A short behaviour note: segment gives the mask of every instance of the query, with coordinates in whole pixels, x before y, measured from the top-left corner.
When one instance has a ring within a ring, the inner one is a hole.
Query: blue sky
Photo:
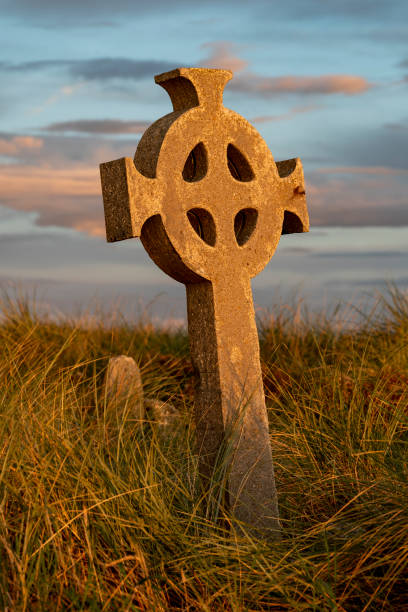
[[[408,4],[402,0],[332,0],[263,1],[171,2],[152,0],[147,3],[125,0],[92,2],[86,0],[63,3],[47,0],[1,0],[0,113],[0,277],[48,287],[48,298],[62,307],[101,291],[106,300],[122,294],[150,296],[164,291],[183,302],[183,290],[155,268],[138,244],[108,245],[103,241],[104,225],[98,163],[133,154],[144,128],[172,109],[165,91],[154,84],[153,75],[178,66],[205,66],[233,69],[234,79],[225,87],[224,104],[251,120],[265,139],[276,160],[299,156],[303,162],[312,232],[308,235],[284,237],[272,262],[254,283],[255,296],[262,305],[273,301],[273,288],[293,286],[314,287],[314,301],[340,295],[354,300],[367,287],[380,287],[385,280],[394,280],[404,288],[408,230],[408,42],[406,31]]]

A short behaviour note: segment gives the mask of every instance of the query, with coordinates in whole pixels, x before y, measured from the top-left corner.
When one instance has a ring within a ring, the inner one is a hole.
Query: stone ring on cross
[[[100,165],[108,242],[139,236],[149,255],[163,271],[186,286],[188,322],[191,354],[197,375],[195,414],[200,471],[204,487],[213,482],[222,446],[231,440],[225,498],[235,517],[255,530],[277,535],[280,531],[277,498],[260,363],[259,348],[250,280],[264,268],[274,254],[281,234],[309,231],[302,165],[298,158],[276,163],[261,135],[241,116],[223,106],[223,89],[233,74],[225,69],[180,68],[155,77],[155,81],[167,91],[173,104],[173,110],[150,126],[140,140],[134,159],[124,158]]]

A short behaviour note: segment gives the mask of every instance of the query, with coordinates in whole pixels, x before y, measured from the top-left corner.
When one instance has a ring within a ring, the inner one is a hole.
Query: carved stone
[[[276,163],[265,142],[256,130],[241,116],[222,105],[223,88],[232,77],[231,71],[210,69],[181,68],[155,77],[155,81],[167,91],[173,103],[173,111],[160,119],[147,129],[140,141],[134,159],[124,158],[100,165],[108,242],[140,236],[145,249],[163,271],[186,286],[188,319],[191,354],[197,373],[195,416],[201,475],[206,486],[212,478],[217,456],[226,444],[230,443],[227,492],[227,500],[235,516],[253,529],[278,535],[280,530],[277,498],[260,363],[258,335],[255,320],[250,279],[260,272],[273,256],[281,234],[308,231],[308,220],[302,166],[298,158]]]

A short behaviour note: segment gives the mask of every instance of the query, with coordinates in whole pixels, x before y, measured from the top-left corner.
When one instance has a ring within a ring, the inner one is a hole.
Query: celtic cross
[[[213,69],[181,68],[155,77],[155,81],[167,91],[173,104],[173,110],[150,126],[140,140],[134,159],[124,158],[100,165],[106,225],[107,240],[111,242],[139,236],[153,261],[166,273],[186,286],[190,351],[197,375],[195,416],[200,472],[203,482],[208,484],[227,440],[231,440],[227,478],[226,499],[235,516],[253,528],[280,533],[278,506],[260,362],[259,345],[250,282],[266,265],[274,254],[281,234],[308,231],[308,218],[301,161],[297,158],[276,163],[265,142],[256,130],[241,116],[222,105],[223,88],[232,77],[231,71]]]

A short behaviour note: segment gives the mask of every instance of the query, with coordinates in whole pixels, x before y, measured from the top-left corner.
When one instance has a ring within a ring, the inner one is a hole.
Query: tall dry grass
[[[87,328],[68,320],[54,322],[40,318],[25,300],[5,298],[2,305],[0,373],[1,387],[0,460],[0,608],[8,611],[23,610],[314,610],[319,611],[408,610],[408,302],[395,290],[384,300],[382,316],[372,317],[355,329],[337,329],[327,320],[298,324],[287,309],[260,326],[261,352],[283,532],[282,542],[270,543],[236,535],[233,521],[228,532],[217,519],[232,521],[219,499],[210,493],[207,499],[200,498],[192,421],[193,381],[186,334],[156,329],[145,322],[132,327],[123,322],[108,326],[102,322]],[[128,404],[119,412],[108,406],[102,382],[110,355],[131,354],[141,366],[146,395],[169,401],[180,410],[177,429],[163,436],[156,423],[136,421]]]

